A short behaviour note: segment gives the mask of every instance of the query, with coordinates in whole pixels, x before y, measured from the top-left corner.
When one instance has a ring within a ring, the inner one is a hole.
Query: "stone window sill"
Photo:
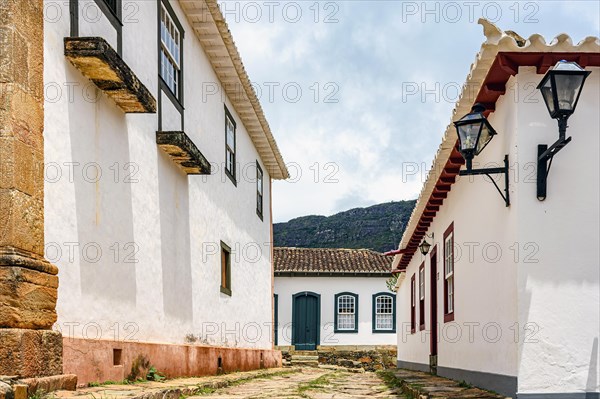
[[[149,91],[141,82],[134,73],[113,48],[103,39],[99,37],[65,37],[64,42],[64,49],[66,58],[101,90],[112,99],[126,113],[157,113],[156,100]]]
[[[174,163],[188,175],[207,175],[211,174],[211,165],[184,131],[156,131],[156,143],[171,159]]]

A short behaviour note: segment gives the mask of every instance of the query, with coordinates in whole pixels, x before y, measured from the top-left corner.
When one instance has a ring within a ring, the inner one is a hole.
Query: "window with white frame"
[[[173,18],[168,11],[163,3],[161,5],[161,22],[160,26],[161,34],[161,68],[160,75],[174,96],[179,100],[180,96],[181,56],[181,34]]]
[[[453,254],[454,247],[453,232],[451,232],[444,238],[444,280],[445,302],[445,314],[450,314],[454,312],[454,252]]]
[[[353,332],[357,331],[357,296],[354,294],[338,294],[336,297],[336,332]]]
[[[396,296],[384,293],[374,294],[373,332],[395,332],[395,297]]]

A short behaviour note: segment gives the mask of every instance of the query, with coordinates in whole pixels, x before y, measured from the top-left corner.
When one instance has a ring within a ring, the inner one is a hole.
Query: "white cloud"
[[[422,176],[406,176],[415,164],[421,170],[429,167],[448,123],[456,99],[451,88],[462,84],[484,38],[481,27],[475,23],[485,6],[483,2],[471,16],[465,10],[457,22],[448,21],[449,14],[431,15],[408,14],[405,3],[384,1],[348,1],[344,2],[283,2],[276,8],[271,22],[267,16],[265,3],[255,3],[263,7],[263,17],[255,24],[242,15],[238,22],[226,15],[230,27],[252,81],[262,85],[266,82],[278,82],[272,100],[264,86],[261,102],[286,162],[296,162],[303,174],[296,182],[274,182],[274,220],[281,221],[308,214],[330,214],[353,207],[393,200],[414,199],[421,190]],[[496,2],[502,9],[497,25],[506,30],[513,30],[525,37],[539,32],[549,40],[561,32],[568,32],[576,41],[590,35],[599,35],[599,4],[592,1],[553,2]],[[281,89],[288,83],[301,87],[302,96],[297,103],[288,100]],[[289,22],[293,3],[302,6],[302,18],[296,23]],[[420,87],[417,94],[403,98],[402,87],[412,83]],[[438,90],[438,99],[433,95],[421,96],[421,89]],[[427,7],[443,7],[446,3],[430,2]],[[328,95],[338,103],[324,102]],[[282,13],[287,4],[290,12],[287,16]],[[323,23],[328,16],[334,23]]]

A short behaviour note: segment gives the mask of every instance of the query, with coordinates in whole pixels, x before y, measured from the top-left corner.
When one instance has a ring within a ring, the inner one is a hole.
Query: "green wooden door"
[[[292,343],[296,350],[315,350],[319,344],[320,336],[320,295],[310,292],[303,292],[293,296],[293,307],[292,311],[293,315]]]

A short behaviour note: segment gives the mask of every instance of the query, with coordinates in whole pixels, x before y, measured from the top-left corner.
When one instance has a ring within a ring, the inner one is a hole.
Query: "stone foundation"
[[[62,374],[62,334],[49,330],[5,329],[0,329],[0,342],[2,343],[0,353],[0,375],[17,376],[21,378],[48,376]]]
[[[55,308],[57,297],[58,279],[57,268],[34,254],[13,248],[0,248],[0,328],[37,329],[50,329],[57,319]]]
[[[240,371],[247,371],[264,368],[277,368],[282,366],[281,351],[266,349],[251,349],[216,347],[193,345],[182,345],[136,342],[129,342],[67,338],[63,338],[63,370],[65,374],[77,374],[79,387],[93,382],[122,381],[130,375],[133,368],[144,364],[154,366],[160,373],[169,378],[184,377],[193,377]]]
[[[291,347],[279,347],[282,351],[282,356],[285,361],[290,362],[294,353],[312,353],[318,356],[319,364],[325,364],[358,369],[362,368],[366,371],[374,371],[386,369],[395,369],[397,360],[397,348],[394,346],[319,346],[317,351],[296,351]]]

